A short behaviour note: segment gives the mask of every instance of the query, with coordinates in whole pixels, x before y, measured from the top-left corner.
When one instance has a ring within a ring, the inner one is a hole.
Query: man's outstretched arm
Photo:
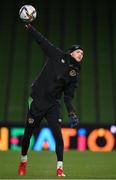
[[[43,36],[40,32],[35,29],[37,28],[35,28],[30,24],[26,24],[25,26],[27,29],[32,35],[36,41],[40,46],[44,52],[46,56],[52,57],[53,56],[58,56],[63,53],[60,49],[55,47],[52,43],[48,41],[48,39]]]

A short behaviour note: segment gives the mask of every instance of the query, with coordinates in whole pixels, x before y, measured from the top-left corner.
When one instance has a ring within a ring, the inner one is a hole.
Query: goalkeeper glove
[[[78,118],[74,112],[70,112],[72,113],[69,113],[69,123],[71,127],[72,128],[76,127],[79,123],[79,119]]]

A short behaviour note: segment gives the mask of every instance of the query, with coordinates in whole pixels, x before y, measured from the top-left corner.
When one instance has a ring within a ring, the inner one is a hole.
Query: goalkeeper
[[[65,103],[68,111],[69,120],[71,127],[75,127],[78,125],[79,121],[74,108],[72,102],[74,95],[75,90],[78,84],[80,73],[80,63],[83,57],[83,50],[80,45],[73,45],[67,53],[64,53],[61,49],[57,48],[52,44],[39,32],[30,24],[26,24],[26,28],[37,42],[43,51],[46,57],[46,62],[40,74],[37,78],[32,85],[32,92],[30,96],[30,102],[27,115],[24,135],[22,140],[21,161],[19,165],[18,172],[19,175],[26,175],[27,157],[27,152],[29,147],[30,139],[36,127],[39,127],[41,120],[45,117],[51,129],[55,139],[56,143],[57,167],[57,171],[56,169],[57,176],[66,176],[63,172],[63,152],[64,148],[62,135],[61,132],[61,125],[60,104],[60,100],[63,93]]]

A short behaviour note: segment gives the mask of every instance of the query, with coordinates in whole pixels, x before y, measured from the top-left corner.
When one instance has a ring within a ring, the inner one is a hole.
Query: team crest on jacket
[[[72,76],[76,76],[77,75],[76,70],[72,69],[74,70],[70,70],[69,75]]]

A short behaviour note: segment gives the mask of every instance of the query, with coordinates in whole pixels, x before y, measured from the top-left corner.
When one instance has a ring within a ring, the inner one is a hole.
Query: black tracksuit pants
[[[30,139],[35,129],[35,128],[39,127],[40,124],[42,119],[45,117],[47,120],[48,124],[51,129],[55,139],[56,143],[56,149],[57,161],[63,161],[63,151],[64,147],[63,140],[61,132],[61,122],[59,122],[60,117],[59,106],[60,105],[56,104],[52,106],[48,109],[40,110],[41,104],[40,106],[36,104],[36,103],[33,99],[33,101],[29,110],[28,109],[26,124],[24,135],[22,141],[22,155],[26,155],[29,147],[30,141]]]

